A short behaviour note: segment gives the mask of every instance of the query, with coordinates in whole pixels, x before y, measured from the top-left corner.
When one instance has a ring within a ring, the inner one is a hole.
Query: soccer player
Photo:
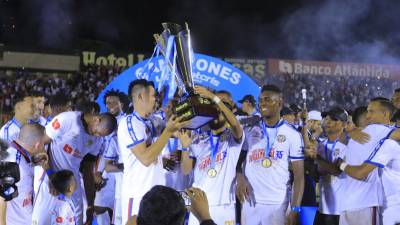
[[[376,211],[377,207],[381,206],[381,202],[383,191],[378,175],[378,170],[373,170],[366,181],[362,181],[352,178],[351,176],[345,175],[343,179],[338,180],[339,189],[337,191],[338,196],[340,196],[339,209],[341,211],[339,225],[374,224],[378,218]],[[368,105],[366,119],[369,125],[362,131],[370,135],[370,139],[366,144],[361,144],[351,139],[348,144],[344,154],[340,156],[348,165],[355,166],[362,165],[370,157],[379,141],[388,136],[392,129],[389,125],[394,108],[393,104],[387,99],[383,98],[373,98]]]
[[[259,107],[263,120],[251,128],[248,139],[248,151],[244,166],[244,173],[237,173],[237,193],[241,202],[247,201],[243,204],[242,215],[242,225],[249,225],[257,224],[280,225],[285,224],[285,213],[289,203],[288,193],[291,191],[290,203],[291,209],[288,218],[289,224],[296,224],[300,210],[300,204],[302,199],[304,188],[304,164],[303,143],[301,134],[292,126],[283,121],[280,117],[280,112],[283,105],[283,99],[281,90],[277,87],[273,85],[267,85],[262,88],[259,98]],[[290,167],[292,168],[294,179],[292,187],[288,186],[290,179]]]
[[[221,99],[220,94],[215,95],[203,87],[196,86],[195,91],[202,96],[211,100],[215,103],[219,112],[218,117],[209,123],[211,130],[198,135],[192,139],[187,136],[189,135],[180,133],[181,142],[184,149],[189,147],[190,153],[186,152],[182,152],[182,166],[185,174],[188,174],[193,168],[194,172],[194,181],[193,186],[201,189],[207,194],[210,206],[211,218],[218,224],[236,224],[235,215],[235,199],[232,187],[235,176],[237,163],[245,137],[243,129],[233,113],[228,107],[230,104]],[[201,223],[192,213],[189,218],[189,224],[193,225]]]
[[[56,95],[51,97],[49,101],[50,114],[49,115],[47,118],[47,121],[46,126],[54,117],[63,112],[72,111],[72,103],[70,99],[68,96],[62,93],[60,93]]]
[[[29,123],[37,123],[43,126],[45,126],[47,122],[47,119],[43,117],[43,114],[45,102],[45,97],[43,93],[41,92],[33,91],[35,92],[30,92],[29,94],[33,99],[34,112],[32,117]]]
[[[117,131],[115,131],[104,138],[104,149],[103,153],[98,160],[98,172],[95,177],[100,177],[99,181],[107,180],[105,187],[101,188],[96,194],[95,202],[96,220],[99,225],[110,224],[121,225],[121,200],[122,168],[123,164],[121,155],[119,150],[117,136]],[[106,106],[109,113],[116,117],[118,123],[124,116],[129,104],[128,97],[121,91],[113,89],[105,93],[103,101]],[[110,221],[110,216],[112,216],[112,221]]]
[[[155,96],[155,91],[153,83],[143,79],[139,79],[130,83],[128,91],[131,97],[133,104],[134,112],[121,120],[118,127],[118,141],[124,165],[123,181],[122,186],[122,224],[126,223],[130,217],[138,214],[140,200],[146,192],[156,185],[165,185],[165,179],[163,169],[161,152],[174,132],[189,124],[189,122],[182,122],[180,118],[171,117],[162,133],[158,134],[156,129],[148,118],[154,112]]]
[[[15,114],[12,120],[6,122],[0,130],[0,140],[1,140],[7,143],[10,143],[17,138],[21,128],[24,125],[33,117],[34,107],[33,102],[33,98],[28,96],[20,96],[15,99],[15,103],[14,108]]]
[[[366,161],[360,165],[356,166],[351,166],[344,162],[341,162],[340,169],[353,178],[363,181],[367,180],[370,175],[374,171],[379,170],[380,177],[384,191],[383,211],[382,213],[383,225],[391,225],[400,223],[400,150],[400,145],[393,139],[383,138],[371,153]]]
[[[18,138],[11,142],[9,148],[7,149],[8,155],[5,161],[16,162],[19,166],[20,176],[20,180],[16,185],[18,189],[18,196],[7,203],[0,199],[0,212],[4,212],[4,206],[6,209],[6,215],[0,215],[1,220],[5,219],[7,225],[22,225],[31,224],[32,219],[33,185],[33,175],[34,171],[33,168],[37,163],[47,168],[48,157],[44,150],[44,144],[43,139],[44,135],[44,127],[37,124],[26,124],[21,129],[18,135]],[[39,157],[41,160],[38,161]]]
[[[96,115],[83,113],[75,111],[60,113],[46,126],[46,143],[51,143],[49,152],[52,169],[56,170],[67,169],[72,171],[78,182],[81,180],[80,169],[81,163],[84,157],[95,157],[98,153],[102,144],[100,137],[110,134],[116,128],[116,121],[114,117],[108,114],[104,114]],[[49,218],[45,211],[46,205],[50,205],[55,201],[49,194],[49,190],[47,186],[47,182],[42,182],[39,187],[38,195],[36,197],[34,208],[33,216],[39,225],[48,223]],[[88,161],[88,166],[84,165],[82,170],[83,178],[88,204],[88,210],[93,210],[94,206],[94,188],[90,186],[94,184],[93,177],[93,169]],[[77,225],[83,224],[83,191],[81,185],[77,185],[77,190],[72,196],[77,217]]]
[[[127,110],[129,105],[129,100],[125,93],[122,92],[118,90],[111,89],[105,93],[103,101],[107,108],[108,112],[115,116],[119,121],[119,117],[123,115]]]

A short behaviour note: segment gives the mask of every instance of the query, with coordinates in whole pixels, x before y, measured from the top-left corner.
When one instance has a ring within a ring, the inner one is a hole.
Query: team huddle
[[[105,94],[104,100],[108,113],[100,113],[93,103],[73,108],[67,97],[58,95],[48,100],[48,117],[44,119],[45,97],[39,93],[21,97],[14,102],[14,118],[3,125],[0,131],[0,139],[9,145],[6,161],[19,163],[21,180],[17,183],[18,196],[10,201],[0,200],[1,225],[91,224],[94,217],[99,225],[125,225],[141,212],[140,204],[143,197],[155,185],[164,185],[181,192],[192,186],[203,190],[207,196],[212,220],[219,225],[269,225],[298,224],[302,203],[310,191],[310,183],[318,180],[319,205],[314,224],[366,225],[371,224],[395,225],[400,222],[400,132],[400,90],[396,90],[391,100],[379,97],[370,100],[368,106],[360,106],[350,114],[341,107],[335,107],[326,112],[299,110],[285,105],[281,90],[273,85],[266,85],[261,88],[257,103],[253,96],[247,95],[240,101],[242,108],[237,107],[228,91],[213,91],[197,85],[194,89],[195,93],[212,101],[218,111],[218,116],[205,126],[195,130],[184,129],[190,122],[174,114],[173,109],[179,98],[172,99],[164,106],[152,82],[141,79],[129,83],[128,96],[114,89]],[[201,224],[192,212],[187,220],[189,225]],[[314,174],[312,182],[308,179],[310,174]]]

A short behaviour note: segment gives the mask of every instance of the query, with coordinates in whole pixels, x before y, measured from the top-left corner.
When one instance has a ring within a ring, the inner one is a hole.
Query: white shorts
[[[123,196],[121,199],[122,204],[121,210],[122,208],[122,217],[121,215],[122,220],[122,224],[126,224],[129,218],[130,218],[133,216],[138,214],[139,210],[140,202],[142,198],[143,197],[127,197]]]
[[[236,225],[235,205],[233,202],[232,204],[228,204],[219,206],[210,206],[209,208],[211,217],[214,222],[215,223],[219,225]],[[191,213],[189,217],[189,220],[188,225],[199,225],[200,223],[195,216]]]
[[[398,206],[393,206],[383,209],[382,217],[383,221],[383,225],[393,225],[399,223],[400,225],[400,205],[396,205]]]
[[[113,173],[115,180],[115,189],[114,206],[113,213],[112,224],[117,225],[122,225],[122,206],[121,197],[122,179],[123,173],[121,172],[119,173]]]
[[[262,204],[258,203],[254,206],[251,206],[247,201],[242,205],[241,222],[242,225],[280,225],[285,224],[285,219],[286,211],[288,207],[288,203],[280,204]]]
[[[114,201],[113,216],[112,220],[112,224],[117,225],[122,225],[122,215],[121,202],[121,198],[116,198]]]
[[[113,174],[104,172],[103,177],[103,178],[108,179],[106,185],[101,190],[96,192],[96,195],[94,203],[95,206],[104,207],[112,209],[114,208],[115,188],[115,178]]]
[[[366,208],[353,210],[350,210],[341,212],[339,221],[339,225],[380,225],[379,213],[378,212],[378,207],[370,207]]]

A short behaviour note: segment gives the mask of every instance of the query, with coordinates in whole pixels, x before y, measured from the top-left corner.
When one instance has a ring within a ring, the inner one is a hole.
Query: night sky
[[[170,21],[181,23],[188,22],[192,32],[193,45],[196,52],[223,57],[265,58],[270,57],[346,61],[377,63],[399,63],[400,53],[400,0],[358,0],[340,1],[336,0],[248,1],[189,0],[179,1],[156,1],[111,0],[0,0],[0,43],[25,49],[41,49],[74,51],[78,49],[96,48],[113,51],[151,52],[154,46],[152,34],[161,32],[161,22]]]

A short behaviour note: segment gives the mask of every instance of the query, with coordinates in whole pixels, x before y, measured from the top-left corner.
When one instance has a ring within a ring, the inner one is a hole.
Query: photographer
[[[165,186],[157,185],[145,194],[141,201],[138,216],[131,217],[127,224],[128,225],[183,225],[187,209],[189,209],[196,217],[201,222],[200,225],[216,225],[211,219],[208,202],[205,192],[197,188],[190,188],[185,190],[183,194],[187,197],[185,199],[182,197],[182,192],[178,192],[171,188]],[[185,203],[185,201],[189,201],[191,203]]]
[[[44,127],[37,124],[27,124],[22,127],[17,139],[11,142],[9,147],[7,150],[7,156],[4,161],[13,162],[17,163],[19,165],[20,179],[16,186],[18,190],[18,196],[10,201],[6,202],[2,199],[0,205],[0,212],[2,212],[0,224],[15,225],[22,225],[31,224],[31,219],[33,207],[32,203],[33,189],[33,167],[39,164],[46,168],[48,160],[47,154],[44,151],[44,144],[43,140],[44,132]]]

